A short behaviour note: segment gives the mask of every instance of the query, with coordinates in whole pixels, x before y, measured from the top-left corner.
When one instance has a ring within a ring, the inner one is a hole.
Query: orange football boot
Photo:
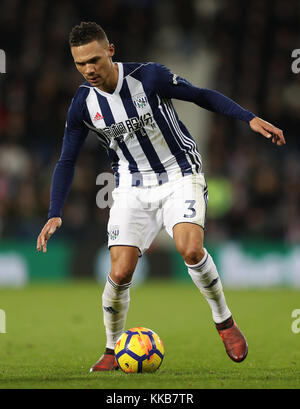
[[[241,331],[231,316],[226,320],[222,323],[216,324],[216,328],[224,344],[227,353],[230,358],[235,362],[242,362],[246,358],[248,351],[248,347],[246,339]]]
[[[90,368],[90,372],[105,371],[109,371],[116,370],[118,369],[118,365],[116,361],[114,353],[104,353],[96,363]]]

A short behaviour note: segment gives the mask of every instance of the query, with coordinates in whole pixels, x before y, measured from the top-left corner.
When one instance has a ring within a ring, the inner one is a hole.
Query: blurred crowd
[[[214,88],[235,100],[254,113],[283,129],[288,144],[283,148],[279,148],[248,130],[245,124],[215,115],[212,119],[204,168],[209,181],[224,177],[230,184],[231,203],[216,215],[209,215],[207,234],[210,239],[245,237],[280,238],[292,243],[300,241],[300,165],[299,156],[300,144],[296,138],[300,117],[300,76],[291,72],[291,52],[300,45],[300,5],[298,0],[281,1],[251,0],[244,2],[237,0],[178,0],[174,1],[136,0],[84,1],[2,0],[0,18],[1,41],[0,48],[7,52],[7,73],[0,76],[0,238],[27,238],[34,241],[47,216],[52,171],[59,157],[67,110],[76,88],[82,81],[73,64],[68,45],[68,36],[72,27],[82,21],[96,21],[104,27],[111,42],[116,43],[116,61],[139,61],[152,60],[151,51],[160,47],[159,33],[163,34],[171,19],[181,43],[189,45],[189,52],[204,43],[215,50],[218,58],[217,74]],[[64,210],[64,228],[59,234],[66,237],[106,240],[105,232],[108,210],[99,210],[96,206],[96,195],[99,188],[95,183],[97,173],[110,170],[110,164],[98,144],[96,138],[90,135],[79,158],[72,190]]]
[[[223,176],[230,181],[232,195],[230,207],[214,219],[209,219],[209,232],[215,237],[269,238],[282,239],[287,243],[300,243],[300,141],[298,135],[300,123],[300,74],[293,73],[291,67],[293,60],[291,56],[293,50],[299,48],[300,40],[300,3],[296,0],[282,1],[255,0],[244,2],[237,0],[226,0],[215,19],[214,42],[218,55],[218,64],[215,88],[227,95],[252,112],[282,129],[288,143],[282,148],[273,145],[270,141],[247,129],[242,123],[218,116],[212,124],[209,140],[207,168],[207,172],[212,179]]]

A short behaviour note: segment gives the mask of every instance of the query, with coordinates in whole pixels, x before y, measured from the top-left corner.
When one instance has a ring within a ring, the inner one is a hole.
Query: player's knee
[[[203,247],[200,247],[190,246],[183,249],[180,252],[185,262],[186,263],[190,265],[194,265],[199,263],[201,261],[205,254]]]
[[[129,266],[124,266],[120,267],[116,267],[111,270],[110,275],[110,276],[115,283],[119,285],[125,284],[129,283],[132,279],[133,273],[134,273],[134,269]]]

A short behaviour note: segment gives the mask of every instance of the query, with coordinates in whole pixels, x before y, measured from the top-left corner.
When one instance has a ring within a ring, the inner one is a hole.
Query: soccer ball
[[[160,338],[156,333],[149,329],[142,327],[136,327],[128,330],[121,335],[115,346],[115,356],[119,367],[126,373],[131,373],[154,372],[160,367],[164,357],[164,347]]]

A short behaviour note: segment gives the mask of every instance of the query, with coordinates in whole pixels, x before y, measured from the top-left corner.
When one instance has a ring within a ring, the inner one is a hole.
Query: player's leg
[[[222,339],[227,353],[232,360],[236,362],[241,362],[246,358],[248,350],[248,346],[244,336],[234,321],[227,305],[220,278],[216,267],[211,256],[203,246],[204,231],[202,227],[198,225],[190,223],[177,223],[173,229],[173,235],[176,246],[183,258],[193,281],[204,296],[211,307],[213,319],[217,329]]]
[[[190,275],[194,282],[206,299],[211,308],[214,322],[219,333],[224,343],[227,352],[231,359],[239,362],[245,358],[247,354],[247,344],[243,335],[234,322],[226,302],[220,278],[216,267],[211,257],[203,246],[205,218],[208,198],[206,182],[203,174],[185,176],[176,182],[172,188],[172,192],[165,204],[164,209],[164,222],[167,232],[174,238],[177,249],[182,256],[188,269]]]
[[[174,240],[178,251],[182,256],[187,267],[191,278],[204,296],[211,308],[214,322],[224,344],[228,356],[235,362],[241,362],[246,358],[248,351],[248,347],[247,342],[243,334],[237,326],[233,319],[230,311],[227,305],[221,281],[215,264],[211,256],[203,246],[204,231],[202,227],[196,224],[190,223],[179,223],[174,226],[173,231]]]
[[[139,256],[143,254],[148,248],[161,227],[160,223],[160,219],[157,214],[157,208],[151,209],[145,201],[148,201],[147,196],[143,190],[134,189],[126,189],[116,190],[113,195],[114,203],[110,211],[110,216],[108,224],[108,247],[110,248],[111,262],[111,270],[106,283],[102,297],[104,322],[107,336],[106,350],[104,354],[96,364],[92,367],[91,371],[107,370],[111,370],[115,368],[116,364],[114,356],[114,347],[117,339],[123,333],[130,299],[129,292],[133,273],[135,269]]]
[[[213,319],[216,324],[223,322],[231,316],[231,313],[227,305],[224,294],[220,278],[216,267],[211,256],[203,246],[204,233],[203,228],[196,224],[190,223],[177,223],[173,229],[173,235],[176,247],[179,252],[182,256],[187,267],[188,267],[188,271],[193,281],[204,296],[211,307]]]
[[[107,340],[106,347],[106,352],[110,352],[114,350],[114,347],[117,340],[124,331],[126,319],[130,301],[130,289],[132,278],[139,256],[139,250],[137,247],[125,246],[113,246],[110,248],[111,262],[111,270],[106,282],[102,297],[103,314],[106,331]]]
[[[117,365],[115,361],[114,352],[114,347],[116,342],[120,335],[124,332],[126,319],[130,301],[130,289],[132,278],[139,256],[139,248],[131,246],[113,246],[110,248],[111,262],[111,270],[106,282],[102,296],[103,317],[106,333],[107,342],[105,352],[97,362],[91,369],[91,372],[116,369]]]

